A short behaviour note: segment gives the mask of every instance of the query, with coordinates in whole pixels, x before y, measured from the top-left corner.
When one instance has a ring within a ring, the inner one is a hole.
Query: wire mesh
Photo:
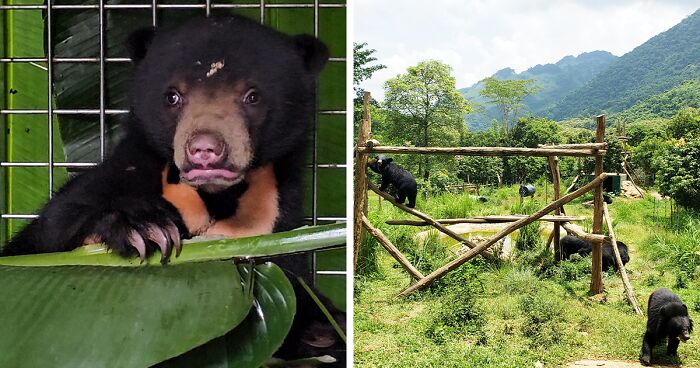
[[[313,9],[313,35],[320,37],[320,9],[345,9],[345,3],[330,3],[317,1],[298,3],[276,0],[252,0],[248,3],[215,3],[210,0],[199,3],[180,4],[164,3],[154,0],[149,3],[133,4],[113,4],[106,0],[99,0],[95,3],[81,4],[55,4],[55,1],[49,0],[42,4],[7,4],[3,2],[0,6],[0,17],[5,12],[41,11],[44,15],[46,44],[45,55],[0,55],[0,67],[13,63],[27,63],[46,71],[47,79],[46,87],[47,99],[46,108],[20,107],[4,108],[4,102],[0,104],[0,119],[15,115],[38,115],[46,117],[48,126],[46,148],[48,156],[46,160],[24,161],[0,160],[0,170],[39,168],[47,168],[48,198],[51,198],[56,187],[54,171],[57,167],[75,171],[86,170],[102,161],[107,153],[107,117],[128,114],[129,109],[108,107],[106,95],[108,77],[106,70],[108,65],[128,64],[131,60],[125,57],[109,57],[106,48],[106,19],[108,12],[135,10],[150,11],[151,26],[159,26],[159,11],[166,9],[178,10],[201,9],[208,17],[213,9],[252,10],[259,9],[259,22],[266,24],[266,12],[270,9]],[[99,159],[92,162],[59,162],[55,161],[54,128],[54,119],[63,115],[80,116],[96,116],[99,120]],[[96,57],[72,56],[54,56],[54,15],[56,11],[85,10],[96,10],[99,44],[99,51]],[[96,64],[99,69],[99,96],[97,106],[89,108],[54,108],[54,65],[67,63],[80,64]],[[330,216],[323,216],[319,210],[319,178],[321,170],[343,170],[343,176],[348,164],[344,162],[319,162],[319,117],[344,117],[347,113],[343,106],[335,106],[331,108],[321,108],[314,117],[313,124],[312,153],[307,167],[310,171],[310,198],[308,198],[310,211],[305,219],[310,224],[345,221],[345,211],[334,213]],[[2,227],[8,237],[10,232],[9,222],[15,220],[27,220],[37,217],[36,213],[13,213],[8,209],[6,193],[0,193],[0,197],[5,201],[0,207],[0,218]],[[345,67],[347,57],[331,57],[328,65],[339,64]],[[346,271],[320,270],[316,274],[323,275],[344,275]],[[312,257],[314,270],[318,270],[316,253]],[[0,155],[1,160],[6,155]]]

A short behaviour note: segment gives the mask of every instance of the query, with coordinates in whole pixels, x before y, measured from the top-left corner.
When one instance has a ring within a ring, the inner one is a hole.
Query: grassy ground
[[[366,262],[355,283],[355,361],[357,367],[534,367],[538,361],[551,368],[584,358],[638,360],[646,317],[635,315],[626,301],[619,276],[613,273],[605,275],[605,301],[593,300],[588,295],[590,279],[590,258],[554,266],[542,240],[531,245],[531,249],[517,251],[514,262],[496,262],[479,259],[464,265],[427,290],[399,300],[394,296],[412,281],[391,257],[370,238],[364,251],[374,262]],[[642,200],[616,198],[610,208],[617,237],[630,245],[631,260],[627,268],[635,293],[645,312],[648,295],[658,287],[669,287],[677,293],[689,307],[691,316],[700,317],[700,240],[700,219],[684,213],[676,214],[671,222],[669,203],[649,198]],[[370,221],[381,229],[425,274],[443,264],[451,256],[445,244],[431,237],[422,244],[414,244],[413,235],[426,228],[385,225],[385,219],[410,218],[384,201],[381,205],[377,196],[370,196]],[[428,199],[419,198],[417,208],[437,218],[530,212],[546,203],[541,192],[525,212],[518,208],[517,186],[484,193],[490,200],[483,205],[462,195],[447,194]],[[666,348],[655,349],[655,360],[664,363],[682,363],[682,367],[700,367],[700,338],[694,337],[686,344],[680,345],[678,359],[663,356]],[[567,214],[592,216],[592,208],[583,205],[589,196],[566,206]],[[590,219],[582,225],[590,228]]]

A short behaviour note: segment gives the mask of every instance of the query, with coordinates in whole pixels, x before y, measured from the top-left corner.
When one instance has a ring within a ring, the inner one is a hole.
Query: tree
[[[353,86],[355,93],[355,97],[353,102],[354,108],[354,132],[358,131],[359,123],[362,116],[363,102],[362,97],[364,90],[358,86],[364,81],[370,79],[375,72],[387,68],[382,64],[372,64],[378,60],[374,56],[376,49],[369,49],[367,43],[353,43]],[[380,108],[377,100],[371,99],[370,104],[372,108]]]
[[[361,89],[359,88],[359,84],[364,81],[371,78],[374,73],[378,71],[386,68],[386,66],[382,64],[378,64],[370,65],[378,59],[372,55],[377,51],[374,49],[369,49],[367,43],[353,43],[353,85],[356,92],[359,92],[356,97],[361,97]]]
[[[429,60],[408,68],[406,74],[400,74],[386,81],[384,86],[385,92],[385,99],[384,104],[387,114],[386,128],[393,142],[401,144],[409,143],[415,146],[425,147],[442,144],[449,145],[456,143],[465,128],[463,115],[471,111],[468,103],[455,87],[455,79],[451,74],[451,67],[439,61]],[[423,172],[423,179],[428,180],[430,173],[430,162],[428,154],[424,156],[419,166],[419,172]]]
[[[523,104],[524,97],[538,92],[539,86],[533,84],[535,79],[519,80],[499,80],[493,77],[490,77],[483,80],[484,84],[484,89],[480,91],[481,96],[485,97],[489,103],[496,105],[500,110],[502,117],[501,124],[504,130],[507,134],[509,121],[516,121],[518,110]]]
[[[679,204],[687,208],[698,210],[700,209],[700,139],[693,139],[686,142],[681,139],[676,147],[671,148],[668,153],[656,161],[660,167],[657,178],[660,193],[671,196]]]
[[[683,138],[688,139],[688,138],[700,135],[700,109],[692,108],[684,108],[679,111],[669,124],[669,131],[674,138]]]

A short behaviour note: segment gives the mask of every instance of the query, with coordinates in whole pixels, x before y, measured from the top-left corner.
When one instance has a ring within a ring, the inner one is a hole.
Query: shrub
[[[530,339],[533,345],[549,346],[555,343],[563,337],[563,305],[561,301],[549,291],[545,289],[538,289],[535,293],[527,294],[520,298],[518,305],[525,318],[522,328],[523,335]]]

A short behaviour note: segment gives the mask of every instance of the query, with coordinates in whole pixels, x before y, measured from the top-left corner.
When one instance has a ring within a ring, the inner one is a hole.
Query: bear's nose
[[[186,148],[187,152],[187,157],[190,162],[195,165],[200,165],[205,168],[220,162],[223,158],[224,144],[219,137],[208,133],[198,133],[191,138]]]

